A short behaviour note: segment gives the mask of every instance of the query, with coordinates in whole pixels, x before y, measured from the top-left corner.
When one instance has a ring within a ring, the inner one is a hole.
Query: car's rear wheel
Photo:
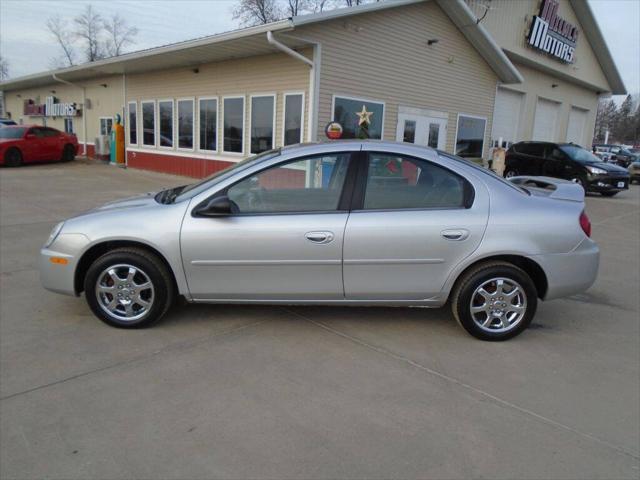
[[[147,327],[159,320],[170,308],[174,300],[175,290],[171,274],[161,260],[155,255],[142,249],[134,248],[120,248],[107,253],[95,260],[87,272],[84,283],[85,296],[90,307],[96,316],[109,325],[120,328],[142,328]]]
[[[504,178],[512,178],[518,176],[519,174],[518,170],[514,168],[507,168],[504,173]]]
[[[526,329],[533,319],[537,306],[537,291],[530,277],[521,269],[507,262],[488,262],[471,269],[459,279],[452,295],[451,307],[455,318],[467,332],[479,339],[491,341],[501,341],[514,337]]]
[[[612,191],[607,191],[603,192],[600,192],[602,196],[608,197],[612,197],[618,194],[620,192]]]
[[[71,145],[66,145],[63,150],[61,161],[68,162],[75,160],[75,148]]]
[[[16,167],[21,166],[23,162],[23,158],[21,152],[15,148],[11,148],[5,152],[4,160],[4,164],[9,167]]]

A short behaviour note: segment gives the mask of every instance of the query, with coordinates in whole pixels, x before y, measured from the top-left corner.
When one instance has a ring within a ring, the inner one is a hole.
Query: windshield
[[[571,159],[580,163],[585,164],[602,163],[602,160],[594,155],[588,151],[580,147],[572,145],[561,145],[559,148],[568,155]]]
[[[0,139],[14,139],[21,138],[25,132],[26,128],[10,128],[6,127],[8,128],[1,128],[0,131]]]
[[[216,172],[200,181],[180,188],[179,195],[181,196],[191,191],[192,196],[197,194],[209,187],[215,180],[219,181],[236,172],[243,170],[260,161],[267,160],[276,156],[280,155],[280,149],[274,149],[245,159],[239,162],[233,164],[225,169]]]

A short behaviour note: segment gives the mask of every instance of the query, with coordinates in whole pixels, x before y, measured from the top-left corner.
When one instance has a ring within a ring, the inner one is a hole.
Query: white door
[[[546,141],[553,142],[557,140],[557,136],[556,132],[557,128],[560,103],[540,98],[537,102],[534,123],[532,139],[534,141]]]
[[[411,143],[444,150],[446,145],[447,127],[447,119],[438,117],[434,117],[407,113],[399,113],[398,118],[397,132],[396,141]]]
[[[570,112],[569,117],[566,141],[582,146],[584,142],[584,133],[588,111],[576,107],[572,107]]]
[[[492,145],[501,138],[507,145],[519,141],[519,136],[518,131],[522,105],[522,101],[524,94],[499,87],[497,94],[493,120],[492,141]]]

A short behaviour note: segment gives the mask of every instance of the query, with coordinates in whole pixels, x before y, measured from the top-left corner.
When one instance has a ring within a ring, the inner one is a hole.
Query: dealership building
[[[432,146],[470,158],[489,158],[492,147],[523,140],[569,141],[587,147],[591,144],[599,96],[627,93],[587,0],[389,0],[289,19],[0,82],[6,115],[23,124],[44,124],[77,134],[83,152],[92,157],[101,151],[118,113],[124,120],[127,166],[196,177],[205,176],[255,153],[290,144],[325,139],[325,125],[334,120],[343,126],[343,138],[379,138]]]

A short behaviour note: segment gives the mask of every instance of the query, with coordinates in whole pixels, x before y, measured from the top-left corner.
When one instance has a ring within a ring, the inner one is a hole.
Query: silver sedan
[[[163,317],[178,295],[193,303],[233,303],[379,305],[441,307],[449,300],[455,317],[469,333],[484,340],[504,340],[520,333],[532,322],[538,299],[549,300],[589,289],[597,276],[599,249],[590,238],[590,223],[584,211],[584,192],[578,184],[542,177],[516,177],[507,181],[471,163],[447,153],[406,144],[366,141],[347,141],[294,146],[270,151],[243,161],[200,182],[110,203],[57,224],[42,250],[40,264],[42,284],[49,290],[73,296],[83,293],[96,316],[113,327],[143,328]]]

